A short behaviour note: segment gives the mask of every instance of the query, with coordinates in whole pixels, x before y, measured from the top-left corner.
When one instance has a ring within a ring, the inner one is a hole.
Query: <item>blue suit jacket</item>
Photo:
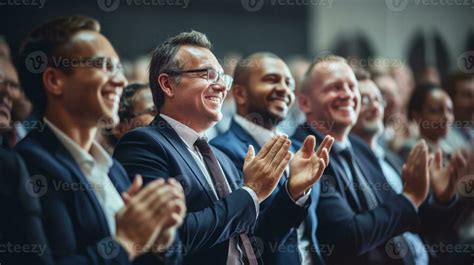
[[[382,176],[365,173],[365,167],[360,167],[366,177],[369,184],[375,186],[375,194],[381,202],[377,207],[371,210],[366,209],[358,194],[359,190],[349,183],[337,154],[333,148],[330,153],[330,162],[321,180],[321,192],[320,199],[317,209],[317,214],[319,221],[318,238],[323,245],[334,246],[334,251],[330,254],[322,253],[329,264],[367,264],[369,257],[376,256],[380,259],[384,260],[384,264],[399,264],[400,260],[390,259],[385,248],[385,242],[395,236],[407,231],[415,231],[418,227],[420,222],[416,211],[410,201],[403,196],[390,192],[382,192],[386,182]],[[314,135],[320,144],[324,136],[304,122],[296,131],[293,137],[301,141],[308,135]],[[356,154],[355,162],[361,164],[358,160],[359,154]]]
[[[205,177],[192,155],[187,149],[186,145],[168,123],[158,115],[150,125],[133,130],[125,135],[119,142],[114,153],[114,157],[121,162],[130,177],[141,174],[146,184],[157,178],[175,178],[182,184],[186,198],[187,213],[183,224],[179,231],[184,257],[184,264],[225,264],[227,259],[229,246],[229,239],[242,233],[251,233],[256,222],[256,214],[254,201],[248,192],[240,188],[242,184],[242,176],[228,157],[217,149],[212,148],[215,155],[220,164],[233,191],[223,199],[219,200],[214,194]]]
[[[308,207],[312,203],[310,198],[304,208],[296,205],[289,196],[286,190],[286,176],[283,176],[280,181],[277,187],[270,197],[261,204],[260,209],[261,213],[258,221],[256,234],[264,239],[264,249],[262,257],[265,264],[301,264],[298,248],[298,240],[296,230],[306,216]],[[252,137],[242,127],[232,120],[229,130],[223,134],[213,139],[211,143],[229,156],[238,169],[242,170],[245,156],[249,145],[253,145],[257,153],[261,148]],[[281,247],[275,248],[271,246],[279,246]]]
[[[46,126],[43,131],[36,130],[31,132],[21,141],[17,144],[16,149],[24,159],[30,174],[36,183],[35,190],[39,195],[45,193],[39,198],[43,212],[43,218],[44,230],[56,264],[69,264],[73,265],[86,264],[130,264],[127,252],[115,241],[113,240],[106,221],[105,216],[92,188],[71,155],[52,132],[50,128]],[[109,172],[109,177],[119,193],[126,191],[130,183],[124,170],[115,160]],[[160,263],[161,260],[151,254],[140,257],[136,262],[155,260],[155,264]],[[175,257],[170,257],[170,261],[180,261]]]

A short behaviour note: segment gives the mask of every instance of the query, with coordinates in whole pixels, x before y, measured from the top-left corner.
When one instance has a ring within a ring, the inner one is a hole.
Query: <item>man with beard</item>
[[[294,90],[294,80],[287,65],[277,56],[268,52],[257,52],[241,59],[235,68],[232,90],[237,107],[237,113],[232,120],[230,130],[214,139],[211,143],[229,156],[238,168],[242,168],[247,148],[251,145],[258,150],[275,134],[279,134],[276,127],[286,116],[295,99]],[[266,208],[278,207],[282,209],[283,215],[277,220],[272,220],[258,224],[268,229],[268,233],[274,236],[264,238],[264,246],[263,259],[266,264],[322,264],[323,262],[321,258],[315,232],[317,227],[317,221],[314,210],[317,204],[320,186],[318,182],[320,175],[312,177],[310,172],[304,182],[295,178],[288,178],[292,168],[291,164],[289,169],[285,171],[285,177],[281,179],[277,188],[272,196],[261,205],[262,211]],[[296,158],[303,157],[311,157],[316,143],[314,137],[309,136],[300,151],[296,152]],[[330,136],[326,138],[316,153],[318,157],[323,157],[327,166],[327,156],[333,140]],[[277,196],[279,190],[286,190],[285,197]],[[306,210],[310,204],[313,211],[306,217]],[[278,244],[283,247],[276,248],[270,246]]]

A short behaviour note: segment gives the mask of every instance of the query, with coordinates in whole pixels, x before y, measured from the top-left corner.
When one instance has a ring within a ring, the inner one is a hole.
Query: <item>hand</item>
[[[403,165],[402,174],[402,179],[404,186],[403,192],[418,208],[426,198],[428,194],[429,188],[429,169],[428,148],[424,140],[420,140],[412,149],[407,159],[407,162]]]
[[[456,184],[458,180],[460,175],[459,173],[463,168],[467,167],[467,156],[468,156],[464,150],[456,152],[453,154],[448,165],[443,166],[443,161],[442,152],[439,148],[434,155],[433,163],[431,163],[430,168],[430,177],[431,187],[434,195],[438,201],[443,203],[451,200],[455,194],[456,188]]]
[[[255,157],[255,152],[253,146],[250,145],[243,165],[244,181],[244,185],[252,189],[256,194],[260,203],[267,198],[273,191],[280,180],[281,176],[291,157],[289,150],[291,142],[285,135],[282,136],[275,136],[265,144],[257,155]]]
[[[290,164],[290,175],[288,183],[288,188],[290,195],[295,201],[303,195],[306,190],[310,189],[312,185],[318,181],[322,175],[329,162],[329,153],[333,143],[334,143],[334,138],[330,136],[326,136],[315,153],[314,151],[316,142],[316,138],[310,134],[305,140],[302,146],[295,155]]]
[[[124,197],[125,207],[120,210],[116,215],[116,220],[117,228],[116,239],[129,253],[130,259],[134,259],[135,257],[148,251],[151,247],[153,243],[163,230],[175,225],[179,225],[182,220],[176,213],[183,211],[179,203],[184,197],[183,193],[178,190],[172,185],[168,184],[162,179],[155,180],[141,190],[139,190],[142,182],[141,177],[137,177],[134,181],[131,187]]]

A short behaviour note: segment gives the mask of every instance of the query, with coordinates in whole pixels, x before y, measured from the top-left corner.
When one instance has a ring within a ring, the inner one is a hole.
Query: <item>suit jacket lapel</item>
[[[43,132],[38,132],[38,137],[40,138],[40,142],[45,143],[45,146],[50,149],[59,162],[70,172],[72,177],[83,187],[90,187],[89,183],[70,153],[68,152],[56,136],[47,125],[45,127]],[[106,220],[102,209],[93,190],[90,188],[85,188],[79,192],[84,192],[91,202],[101,225],[101,228],[104,229],[104,234],[110,234]],[[65,181],[65,179],[61,179],[61,181]]]
[[[200,168],[196,162],[194,158],[187,148],[186,144],[182,141],[180,137],[168,123],[158,115],[157,115],[155,119],[152,124],[165,138],[175,149],[177,152],[183,159],[205,191],[211,201],[217,201],[218,198],[211,187],[208,183],[205,177]]]
[[[350,183],[350,181],[346,175],[339,157],[334,148],[332,148],[330,152],[330,161],[328,167],[332,167],[334,169],[334,173],[339,175],[343,182],[344,187],[342,187],[344,191],[348,191],[354,201],[357,205],[360,210],[362,206],[361,203],[354,188],[353,184]],[[304,124],[300,125],[296,132],[295,131],[294,137],[303,143],[304,139],[309,135],[314,135],[317,140],[317,147],[323,141],[324,135],[314,129],[308,124],[304,123]]]

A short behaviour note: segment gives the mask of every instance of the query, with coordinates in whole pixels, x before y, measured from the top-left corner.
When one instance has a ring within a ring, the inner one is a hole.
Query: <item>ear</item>
[[[300,93],[299,98],[298,96],[298,101],[300,109],[304,114],[307,114],[311,112],[311,101],[309,97],[304,93]]]
[[[168,74],[163,73],[158,76],[157,81],[162,89],[166,96],[171,97],[171,98],[174,97],[174,91],[171,85],[172,80]]]
[[[239,106],[245,105],[247,103],[248,93],[246,88],[240,85],[234,84],[231,91],[232,91],[236,104]]]
[[[65,80],[65,74],[61,70],[52,68],[53,67],[49,67],[43,72],[42,77],[42,79],[46,92],[57,96],[61,95],[63,93]]]

